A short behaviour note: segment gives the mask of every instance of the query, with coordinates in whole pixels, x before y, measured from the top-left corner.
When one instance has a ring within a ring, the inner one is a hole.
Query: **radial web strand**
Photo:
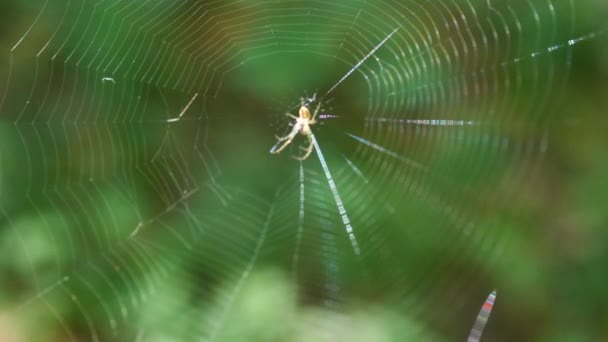
[[[360,255],[360,248],[358,243],[345,207],[337,188],[321,149],[313,133],[311,137],[317,155],[324,172],[328,185],[333,197],[346,232],[350,241],[353,250],[356,255]]]

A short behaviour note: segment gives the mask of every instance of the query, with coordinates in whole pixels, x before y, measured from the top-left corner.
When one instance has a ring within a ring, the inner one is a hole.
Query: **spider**
[[[300,157],[293,157],[298,160],[305,160],[312,153],[314,145],[311,136],[312,132],[310,126],[316,123],[315,119],[320,109],[321,104],[319,101],[314,112],[312,115],[308,107],[309,104],[316,101],[316,94],[311,98],[306,99],[301,97],[301,105],[299,109],[299,117],[286,112],[286,115],[296,120],[294,121],[296,122],[289,124],[293,126],[291,131],[288,135],[281,137],[275,136],[279,142],[276,143],[284,142],[279,148],[273,147],[270,152],[274,154],[280,153],[283,149],[289,145],[298,133],[299,133],[307,137],[309,144],[307,148],[299,147],[306,152],[304,156]]]

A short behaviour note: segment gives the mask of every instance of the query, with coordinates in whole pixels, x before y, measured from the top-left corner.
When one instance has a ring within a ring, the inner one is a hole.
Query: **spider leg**
[[[301,157],[298,157],[294,156],[293,158],[301,161],[307,159],[312,152],[314,148],[313,142],[310,136],[311,135],[307,135],[307,138],[309,142],[309,146],[307,148],[299,147],[304,151],[306,151],[305,155]]]
[[[278,140],[277,144],[283,141],[285,141],[277,150],[273,147],[270,151],[271,153],[276,154],[280,153],[283,149],[291,143],[294,138],[298,133],[299,130],[294,127],[294,128],[290,133],[290,134],[284,137],[278,137],[277,136]]]
[[[296,120],[300,118],[296,116],[294,116],[294,115],[290,113],[286,113],[285,115],[295,119],[296,119]]]
[[[316,123],[315,119],[320,109],[321,103],[319,102],[313,114],[312,118],[309,122],[309,125]]]
[[[283,149],[291,143],[292,139],[293,138],[289,138],[277,149],[273,149],[272,148],[271,153],[275,154],[279,154]]]

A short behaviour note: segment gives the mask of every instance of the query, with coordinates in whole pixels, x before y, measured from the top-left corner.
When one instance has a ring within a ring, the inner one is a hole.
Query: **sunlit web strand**
[[[381,47],[397,32],[400,26],[395,28],[391,33],[378,44],[365,56],[353,67],[333,86],[329,89],[323,97],[327,96],[329,94],[339,85],[355,71],[371,56]]]
[[[175,209],[177,205],[185,201],[193,195],[200,191],[200,186],[193,189],[188,191],[187,191],[176,201],[171,204],[158,214],[144,221],[140,221],[134,229],[130,235],[131,238],[135,237],[139,232],[143,228],[155,222]]]
[[[382,117],[378,118],[366,118],[366,121],[395,124],[393,123],[402,124],[406,124],[426,126],[470,126],[479,124],[479,122],[475,121],[456,120],[436,119],[403,119],[385,118]]]
[[[360,256],[360,249],[358,244],[346,210],[329,169],[321,150],[315,137],[311,132],[310,136],[322,167],[324,171],[326,177],[335,202],[338,208],[338,211],[341,217],[355,254]]]
[[[194,95],[188,103],[179,114],[177,117],[171,118],[166,120],[166,122],[170,123],[180,121],[180,120],[188,110],[189,108],[198,96],[198,93],[195,93]]]
[[[21,304],[16,308],[16,312],[27,306],[36,300],[40,299],[47,295],[49,293],[53,291],[60,286],[66,283],[71,279],[68,275],[63,276],[63,277],[44,289],[39,292],[33,297],[27,300]]]
[[[483,305],[476,319],[467,341],[470,342],[478,342],[481,337],[490,315],[493,308],[496,297],[496,289],[489,294],[489,295]]]
[[[229,311],[232,307],[237,296],[254,267],[260,254],[261,249],[266,239],[267,234],[274,212],[275,206],[274,202],[269,209],[262,231],[258,240],[252,256],[231,294],[223,311],[220,315],[220,317],[216,322],[216,324],[208,339],[203,337],[199,341],[213,341],[219,333],[220,329],[224,322]]]
[[[48,4],[48,0],[44,2],[44,3],[41,10],[38,13],[36,17],[29,27],[25,33],[19,40],[11,49],[11,53],[15,51],[29,34],[35,26],[36,26],[42,15],[45,11]]]
[[[329,114],[322,114],[318,115],[318,118],[321,119],[335,119],[340,118],[340,116]]]
[[[359,176],[367,185],[369,182],[369,181],[357,166],[350,160],[345,156],[343,156],[346,161],[356,175]]]
[[[423,171],[428,172],[429,168],[420,163],[400,155],[399,154],[384,147],[369,141],[361,137],[353,135],[349,133],[345,133],[350,137],[357,141],[378,151],[398,160],[410,166]]]
[[[297,269],[301,242],[303,230],[303,224],[305,212],[305,199],[304,176],[304,171],[302,161],[300,161],[299,179],[300,187],[300,203],[299,214],[298,227],[295,247],[293,259],[293,263],[292,267],[294,271],[294,277],[297,277]]]
[[[487,73],[495,71],[499,68],[504,68],[515,64],[519,64],[532,58],[533,59],[545,54],[550,54],[556,51],[561,50],[598,37],[601,35],[608,33],[608,29],[604,29],[600,31],[591,33],[571,39],[564,43],[557,44],[546,47],[509,60],[504,61],[498,64],[477,69],[471,72],[458,72],[448,76],[442,81],[427,83],[413,89],[414,90],[418,90],[427,86],[444,83],[453,79],[474,73]],[[412,92],[412,89],[406,89],[401,91],[394,91],[387,94],[386,96],[404,95]],[[405,61],[407,62],[422,55],[423,53],[416,55]]]

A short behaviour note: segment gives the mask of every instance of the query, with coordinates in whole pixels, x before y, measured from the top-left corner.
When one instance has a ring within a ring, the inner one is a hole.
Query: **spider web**
[[[269,264],[291,274],[297,310],[322,308],[327,320],[294,314],[290,324],[309,327],[318,336],[348,336],[348,310],[359,301],[383,303],[423,330],[410,333],[413,338],[466,336],[478,309],[479,297],[497,286],[490,270],[508,233],[500,220],[548,150],[550,110],[566,81],[575,47],[604,33],[576,33],[573,1],[541,0],[517,1],[202,1],[48,0],[9,4],[13,19],[2,27],[0,99],[1,126],[0,169],[3,292],[11,294],[2,303],[40,331],[36,339],[83,340],[224,340],[256,326],[239,327],[248,318],[237,308]],[[316,94],[321,106],[318,124],[312,126],[315,152],[301,163],[290,158],[306,140],[301,135],[278,156],[267,153],[277,136],[289,129],[286,112],[297,113],[300,97]]]

